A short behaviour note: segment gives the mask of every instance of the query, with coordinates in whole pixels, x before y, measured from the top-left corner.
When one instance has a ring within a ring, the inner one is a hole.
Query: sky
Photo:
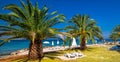
[[[103,32],[103,36],[106,38],[110,37],[109,36],[109,35],[114,27],[120,24],[120,0],[30,0],[34,5],[36,1],[37,2],[39,3],[39,7],[41,8],[45,3],[49,9],[50,7],[50,11],[55,11],[57,10],[60,14],[64,14],[66,16],[66,20],[70,20],[71,18],[77,14],[82,14],[82,15],[84,14],[89,15],[91,19],[93,19],[97,21],[97,25],[100,26]],[[13,4],[17,4],[20,5],[20,4],[19,0],[0,0],[0,13],[9,13],[9,11],[8,10],[4,10],[2,9],[5,5],[13,3]],[[0,21],[0,25],[6,25],[6,23],[2,21]],[[64,24],[60,25],[56,27],[63,27],[66,25]],[[24,1],[26,0],[22,0]]]

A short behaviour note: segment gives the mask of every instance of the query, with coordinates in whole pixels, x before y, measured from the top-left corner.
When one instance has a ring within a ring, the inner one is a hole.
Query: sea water
[[[0,47],[0,56],[5,55],[7,55],[11,53],[12,52],[22,49],[29,48],[30,41],[28,40],[11,40],[9,41],[3,45],[1,46]],[[43,43],[43,47],[47,47],[56,46],[62,46],[63,45],[63,41],[60,39],[47,39],[42,41]],[[45,41],[49,42],[49,44],[44,43]],[[1,40],[0,40],[1,43],[3,41]],[[56,42],[59,41],[59,44]],[[53,41],[54,44],[52,44]]]
[[[0,55],[3,55],[8,54],[14,51],[25,48],[28,48],[29,42],[28,40],[12,40],[8,42],[1,46],[0,47]],[[2,41],[1,39],[0,43]]]
[[[28,40],[12,40],[8,42],[1,46],[0,47],[0,57],[1,55],[5,55],[9,54],[14,51],[22,49],[29,48],[29,45],[30,41]],[[47,40],[43,40],[43,47],[57,46],[62,46],[63,45],[63,41],[60,39],[45,39]],[[98,44],[100,44],[104,43],[104,42],[100,40],[96,40],[97,45]],[[76,39],[76,40],[77,45],[81,44],[80,43],[78,39]],[[104,40],[107,41],[111,42],[114,40],[108,39]],[[87,42],[87,44],[93,44],[92,41],[88,41],[90,42]],[[69,43],[69,42],[67,42],[66,44],[68,47]],[[48,42],[49,43],[44,43],[44,42]],[[57,43],[59,40],[59,44]],[[2,41],[1,39],[0,42]],[[52,43],[53,43],[53,44],[52,45]]]

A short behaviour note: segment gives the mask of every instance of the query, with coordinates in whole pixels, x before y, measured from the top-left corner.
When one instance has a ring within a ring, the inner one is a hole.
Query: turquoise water
[[[29,40],[10,40],[12,41],[8,42],[5,44],[1,46],[0,47],[0,55],[3,55],[8,54],[14,51],[26,48],[30,47],[29,46],[29,42],[30,44]],[[43,42],[47,41],[50,43],[48,44],[43,43],[43,47],[56,46],[62,46],[63,45],[63,41],[61,39],[46,39],[48,40],[44,40]],[[105,43],[99,40],[97,40],[97,44],[103,43]],[[80,44],[78,40],[76,40],[78,46]],[[89,41],[88,44],[93,44],[92,41]],[[107,39],[106,41],[110,41],[110,42],[114,40]],[[59,40],[59,44],[57,44],[57,41]],[[70,43],[68,42],[65,44],[67,45]],[[52,45],[52,42],[54,42],[54,45]],[[1,42],[1,41],[0,40],[0,42]]]
[[[29,42],[28,40],[11,40],[11,41],[4,44],[5,45],[0,46],[0,55],[5,54],[9,54],[9,53],[20,49],[27,48],[28,48]]]
[[[11,40],[11,41],[4,44],[5,45],[0,46],[0,56],[3,55],[8,54],[14,51],[26,48],[30,47],[29,46],[29,42],[30,44],[29,40]],[[56,46],[62,46],[63,45],[63,41],[61,39],[47,39],[49,40],[45,40],[42,42],[48,41],[50,43],[48,44],[43,43],[43,47]],[[57,44],[57,41],[59,40],[59,44]],[[54,45],[52,45],[52,42],[54,42]],[[2,41],[1,39],[0,42]]]

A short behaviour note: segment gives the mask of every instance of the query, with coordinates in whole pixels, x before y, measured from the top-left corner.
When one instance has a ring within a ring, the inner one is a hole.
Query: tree
[[[101,36],[102,33],[100,29],[100,27],[96,26],[96,24],[95,20],[89,18],[89,16],[85,15],[81,16],[83,15],[77,15],[73,17],[70,21],[72,23],[71,26],[67,26],[66,28],[67,28],[70,34],[71,32],[72,36],[76,38],[79,37],[80,41],[80,49],[84,50],[86,47],[86,42],[89,40],[95,41],[95,37],[100,38],[98,39],[103,39],[102,34]],[[71,29],[68,29],[69,27]]]
[[[112,32],[115,32],[119,34],[120,30],[120,25],[117,25],[113,30]]]
[[[0,26],[0,31],[3,31],[0,34],[0,36],[9,36],[9,38],[4,39],[0,44],[1,45],[2,45],[10,40],[18,38],[25,38],[30,40],[29,51],[29,55],[28,55],[30,59],[38,59],[39,57],[40,61],[43,57],[44,56],[43,53],[42,40],[46,39],[47,37],[51,37],[55,35],[57,33],[56,29],[52,27],[59,23],[63,22],[65,18],[64,15],[60,14],[57,13],[57,11],[51,12],[53,13],[48,13],[48,9],[49,10],[45,5],[43,8],[39,9],[38,4],[37,2],[34,7],[31,2],[28,0],[27,1],[26,5],[23,1],[20,1],[21,5],[22,5],[21,7],[15,4],[10,4],[4,7],[4,9],[10,10],[12,12],[8,14],[0,14],[0,19],[3,20],[9,24],[9,26]]]
[[[112,32],[110,36],[110,38],[114,40],[114,46],[116,43],[116,41],[119,37],[120,39],[120,25],[119,25],[115,27]]]
[[[114,45],[116,45],[116,41],[120,36],[118,34],[114,33],[113,32],[110,36],[110,38],[114,40]]]

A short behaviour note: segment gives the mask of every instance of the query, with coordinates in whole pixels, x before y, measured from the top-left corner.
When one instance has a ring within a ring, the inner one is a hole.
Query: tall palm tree
[[[88,17],[90,16],[82,15],[84,16],[78,15],[75,16],[69,21],[72,22],[72,26],[67,26],[67,28],[72,28],[68,30],[72,35],[73,36],[76,38],[79,37],[80,41],[80,49],[84,50],[86,47],[86,42],[89,40],[95,41],[95,37],[102,39],[101,33],[102,35],[102,33],[99,27],[97,25],[96,27],[96,22],[93,20]]]
[[[0,36],[9,36],[9,38],[4,39],[0,44],[1,45],[2,45],[12,39],[19,38],[25,38],[30,40],[29,51],[29,55],[28,55],[30,59],[38,59],[39,57],[40,61],[43,57],[44,56],[43,53],[42,40],[46,39],[47,37],[51,37],[55,35],[57,33],[56,30],[58,30],[52,27],[59,23],[63,22],[65,18],[64,15],[60,14],[57,13],[57,11],[51,12],[53,13],[48,13],[48,9],[49,10],[45,5],[43,8],[39,9],[38,4],[37,2],[34,7],[31,2],[28,0],[27,1],[27,3],[25,3],[22,1],[20,1],[21,5],[22,5],[21,7],[17,5],[13,4],[8,5],[3,8],[11,11],[11,13],[7,14],[0,14],[0,19],[3,20],[9,24],[9,26],[0,26],[0,31],[3,31],[1,32],[0,32]]]
[[[112,32],[120,32],[120,25],[117,25],[113,30]]]
[[[120,39],[120,25],[119,25],[115,27],[112,32],[110,36],[110,39],[111,37],[114,41],[114,44],[116,44],[116,41],[119,37]]]
[[[120,36],[118,34],[114,33],[113,32],[110,36],[110,38],[114,40],[114,45],[116,45],[116,41]]]
[[[120,25],[117,25],[113,30],[113,31],[111,32],[116,33],[120,35]]]

